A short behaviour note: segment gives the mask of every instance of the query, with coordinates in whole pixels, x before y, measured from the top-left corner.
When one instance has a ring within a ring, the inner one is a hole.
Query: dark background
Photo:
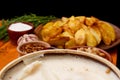
[[[94,1],[90,0],[28,0],[30,1],[26,0],[10,0],[6,1],[8,0],[3,0],[0,5],[0,18],[10,18],[16,16],[20,16],[24,14],[34,13],[38,15],[54,15],[58,17],[65,16],[77,15],[94,16],[99,18],[100,19],[108,21],[116,25],[120,26],[120,22],[119,24],[120,18],[120,14],[119,9],[120,7],[119,2],[115,1],[110,1],[112,0],[107,1],[99,0]]]
[[[98,0],[94,1],[90,0],[28,0],[30,1],[24,0],[8,0],[10,1],[5,0],[0,3],[0,19],[5,19],[12,18],[16,16],[20,16],[26,14],[35,13],[33,14],[44,16],[53,15],[57,17],[61,17],[64,16],[68,17],[72,15],[79,16],[83,15],[84,16],[94,16],[102,20],[108,21],[109,22],[119,27],[120,27],[120,14],[119,10],[120,7],[119,2],[111,0],[107,1],[103,0]],[[117,65],[120,69],[120,62],[119,57],[120,59],[120,49],[118,45],[118,58]]]
[[[2,0],[2,2],[0,4],[0,18],[10,18],[16,16],[20,16],[24,14],[34,13],[38,15],[54,15],[58,17],[65,16],[77,15],[94,16],[99,18],[100,19],[108,21],[118,26],[120,26],[120,14],[119,9],[120,7],[119,2],[115,1],[117,0],[111,1],[112,0],[107,1],[103,0],[93,0],[95,1],[89,0],[28,0],[30,1],[26,0]]]

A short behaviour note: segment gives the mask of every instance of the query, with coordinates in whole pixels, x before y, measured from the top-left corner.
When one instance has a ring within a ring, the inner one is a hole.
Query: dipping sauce
[[[36,57],[33,57],[30,59],[23,60],[23,61],[16,65],[12,68],[8,70],[5,74],[5,76],[1,79],[4,80],[120,80],[118,76],[111,70],[105,65],[93,59],[87,57],[74,55],[67,54],[63,54],[59,55],[56,54],[52,55],[45,55],[41,57],[39,55],[38,58],[34,59]],[[109,69],[110,71],[108,72]]]
[[[19,22],[17,23],[11,24],[9,28],[7,28],[13,31],[24,31],[32,29],[32,27],[30,25]],[[22,26],[22,27],[21,28],[21,26]]]
[[[17,45],[17,42],[18,38],[24,34],[32,33],[33,31],[33,25],[29,23],[22,22],[18,22],[16,23],[11,23],[13,24],[9,25],[8,30],[8,34],[12,43],[16,45]]]

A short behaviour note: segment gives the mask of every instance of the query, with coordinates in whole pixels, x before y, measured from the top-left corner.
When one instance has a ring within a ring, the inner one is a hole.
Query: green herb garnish
[[[50,21],[58,18],[56,17],[51,15],[49,16],[38,16],[35,14],[30,14],[28,15],[26,14],[22,16],[17,16],[13,18],[5,20],[3,18],[2,22],[2,26],[0,28],[0,40],[8,41],[9,40],[7,30],[8,25],[9,25],[15,22],[29,22],[33,24],[35,28],[39,25],[41,24],[45,24]]]

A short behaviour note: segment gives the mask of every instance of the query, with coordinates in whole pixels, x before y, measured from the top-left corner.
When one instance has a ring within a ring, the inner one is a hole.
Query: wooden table
[[[1,41],[0,42],[0,70],[10,62],[19,57],[19,54],[16,49],[17,46],[11,44],[11,42],[9,41],[5,43]],[[117,61],[117,48],[115,48],[113,49],[109,51],[108,51],[111,55],[113,59],[113,64],[116,65]]]

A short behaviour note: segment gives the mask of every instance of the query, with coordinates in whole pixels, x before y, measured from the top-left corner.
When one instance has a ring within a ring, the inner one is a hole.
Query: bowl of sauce
[[[31,23],[23,22],[15,22],[17,23],[13,23],[8,26],[8,34],[12,44],[17,45],[17,41],[19,37],[25,34],[32,33],[34,28],[34,27]]]

